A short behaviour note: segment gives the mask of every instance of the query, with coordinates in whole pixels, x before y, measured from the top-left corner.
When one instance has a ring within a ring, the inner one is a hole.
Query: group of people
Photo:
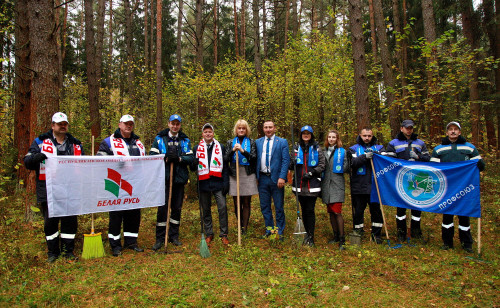
[[[209,245],[215,240],[211,212],[212,194],[217,206],[219,221],[219,237],[224,245],[229,244],[229,234],[226,194],[233,197],[235,215],[239,212],[241,230],[243,234],[247,232],[251,213],[251,197],[258,194],[264,222],[262,237],[266,238],[276,232],[278,240],[285,241],[284,188],[289,170],[294,170],[292,188],[300,204],[306,234],[302,245],[314,246],[316,217],[315,212],[316,201],[319,196],[326,206],[333,232],[333,239],[328,243],[336,243],[344,250],[345,236],[342,208],[345,201],[345,173],[350,174],[353,221],[353,232],[362,235],[364,231],[364,210],[369,206],[371,217],[371,236],[376,243],[382,243],[381,232],[383,221],[380,205],[370,201],[372,174],[370,162],[374,153],[378,153],[412,161],[450,162],[477,159],[479,170],[484,170],[485,165],[476,148],[461,136],[461,125],[457,122],[450,122],[446,128],[446,136],[430,155],[425,144],[414,132],[415,123],[411,120],[403,120],[400,133],[385,147],[379,144],[370,127],[365,127],[360,131],[355,144],[347,149],[343,147],[340,133],[336,130],[329,130],[322,145],[316,140],[313,128],[308,125],[301,127],[299,142],[293,145],[290,155],[288,140],[276,136],[276,127],[273,121],[264,121],[263,126],[264,136],[254,141],[251,137],[251,129],[247,121],[240,119],[234,125],[234,137],[223,144],[214,138],[214,126],[208,122],[202,126],[202,139],[192,149],[190,139],[182,131],[182,118],[175,113],[169,117],[168,128],[158,133],[148,155],[164,154],[166,185],[171,185],[172,189],[165,188],[165,201],[170,199],[171,213],[168,222],[166,204],[157,208],[155,251],[164,246],[165,240],[177,246],[181,246],[179,231],[185,186],[189,177],[189,170],[196,172],[198,180],[197,187],[205,237]],[[61,255],[74,261],[74,241],[77,230],[77,216],[50,218],[48,214],[44,162],[47,157],[61,155],[84,155],[81,142],[68,133],[68,117],[63,113],[59,112],[53,115],[51,129],[34,140],[24,159],[27,169],[36,170],[37,188],[37,201],[41,206],[44,217],[44,229],[48,250],[48,262],[53,262]],[[123,248],[141,252],[145,250],[137,245],[141,216],[140,209],[110,211],[108,235],[113,256],[120,256]],[[146,155],[145,147],[134,132],[134,118],[130,115],[125,115],[120,118],[117,130],[100,144],[97,155],[142,156]],[[472,251],[469,217],[459,216],[459,235],[462,246],[468,252]],[[453,249],[453,215],[443,215],[442,234],[445,249]],[[398,208],[396,218],[398,240],[405,241],[407,237],[406,208]],[[421,211],[412,210],[410,231],[413,238],[423,237],[420,225]],[[121,236],[122,224],[124,241],[122,246]],[[274,202],[275,216],[271,209]]]

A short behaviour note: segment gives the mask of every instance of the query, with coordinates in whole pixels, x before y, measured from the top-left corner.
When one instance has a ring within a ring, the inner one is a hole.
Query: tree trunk
[[[379,47],[383,72],[385,93],[386,95],[386,104],[389,109],[389,121],[393,137],[399,132],[400,126],[400,118],[398,105],[394,103],[394,95],[393,91],[395,83],[392,72],[392,62],[387,40],[385,20],[382,9],[382,0],[373,0],[373,5],[375,21],[377,29],[376,33],[379,43]]]
[[[357,113],[357,127],[359,131],[370,124],[369,115],[368,79],[367,81],[364,46],[363,29],[363,20],[361,12],[361,0],[351,0],[349,3],[349,19],[352,38],[353,59],[355,86],[355,94]]]
[[[162,0],[157,0],[156,5],[156,108],[156,119],[157,129],[159,130],[163,128],[163,124],[162,121],[163,117],[162,104],[162,66],[161,68],[162,60],[162,5]]]
[[[145,63],[144,64],[146,71],[149,71],[150,69],[149,56],[150,58],[149,51],[149,29],[148,31],[149,22],[148,18],[149,14],[149,0],[144,0],[144,59]]]
[[[486,106],[485,111],[486,129],[488,144],[489,151],[496,150],[497,146],[497,139],[495,129],[495,117],[500,101],[498,97],[494,95],[497,89],[493,88],[491,93],[493,96],[492,101],[493,99],[492,105]],[[483,0],[484,27],[486,31],[488,38],[490,49],[490,55],[496,58],[496,45],[495,41],[496,33],[495,34],[496,28],[495,18],[494,16],[495,10],[493,0]]]
[[[123,0],[124,5],[125,25],[125,34],[126,56],[127,78],[127,86],[125,89],[128,96],[128,103],[131,108],[134,101],[135,103],[135,90],[134,86],[135,76],[134,68],[133,45],[133,31],[132,20],[133,16],[129,0]]]
[[[178,74],[182,73],[182,36],[183,14],[183,0],[179,0],[178,20],[177,21],[177,37],[176,58],[177,62],[176,69],[176,70]]]
[[[203,9],[204,1],[202,0],[196,0],[196,14],[195,27],[196,35],[195,39],[196,57],[196,62],[200,67],[201,69],[203,66],[203,34],[204,30],[203,19]]]
[[[87,63],[86,68],[88,88],[88,93],[91,133],[97,140],[100,135],[100,126],[99,103],[99,83],[97,75],[96,43],[94,38],[93,15],[93,0],[84,0],[85,10],[85,37],[86,57]]]
[[[54,0],[35,1],[28,2],[30,50],[30,68],[34,71],[31,96],[33,137],[37,133],[47,130],[50,126],[50,120],[52,115],[59,110],[59,72],[58,67],[59,63],[57,51],[57,45],[55,33]]]
[[[97,16],[96,23],[96,42],[95,46],[96,50],[96,75],[99,88],[100,88],[102,74],[103,60],[104,31],[105,11],[106,7],[105,0],[98,0]]]
[[[471,122],[472,142],[476,147],[481,148],[480,124],[481,112],[480,104],[476,102],[479,100],[478,71],[477,65],[472,65],[472,77],[469,82],[469,95],[471,114]],[[479,44],[477,38],[479,34],[476,30],[478,22],[473,10],[472,0],[460,0],[460,4],[462,13],[462,20],[463,32],[466,39],[472,50],[473,49],[477,49]]]
[[[108,61],[106,81],[107,86],[111,88],[112,83],[111,78],[111,73],[113,65],[112,66],[113,52],[113,4],[113,0],[109,0],[109,26],[108,24],[109,29],[108,54]]]
[[[286,0],[286,8],[285,25],[284,43],[284,49],[286,52],[288,40],[289,17],[290,7],[290,0]]]
[[[253,0],[252,3],[253,18],[254,40],[254,63],[256,71],[258,75],[261,73],[262,65],[261,59],[260,42],[260,36],[259,13],[259,4],[258,0]]]
[[[263,6],[263,15],[262,19],[263,35],[263,41],[264,55],[264,59],[267,59],[268,55],[268,44],[267,25],[267,21],[266,4],[266,0],[262,0]]]
[[[238,20],[237,11],[236,0],[234,0],[233,8],[234,14],[234,24],[235,42],[235,55],[237,59],[240,55],[239,49],[238,28]]]
[[[59,110],[60,89],[59,62],[57,49],[56,32],[56,26],[54,12],[54,0],[42,0],[40,1],[28,1],[27,5],[29,26],[29,58],[30,62],[28,68],[33,71],[33,76],[31,84],[30,109],[30,136],[29,140],[33,140],[36,134],[47,131],[50,126],[52,115]],[[30,211],[26,203],[26,207],[25,218],[31,218]],[[32,183],[34,177],[30,177],[28,183],[28,187],[35,187]],[[26,117],[23,121],[27,121]]]
[[[213,55],[214,53],[214,59],[213,63],[214,69],[214,71],[218,64],[218,16],[218,5],[217,0],[214,0],[214,12],[213,10],[214,18],[214,29],[213,31],[214,43],[213,51],[214,49]]]
[[[34,134],[30,133],[31,105],[31,85],[32,73],[29,69],[30,63],[29,37],[30,33],[27,0],[17,0],[15,7],[16,16],[15,25],[15,102],[16,100],[14,127],[14,145],[17,151],[17,162],[22,164],[25,155],[30,145],[31,139]],[[29,172],[26,168],[18,168],[18,178],[27,185]],[[24,217],[28,220],[32,219],[31,214]],[[34,191],[34,186],[28,188],[29,191]]]
[[[297,1],[299,0],[292,0],[292,34],[294,38],[297,38],[299,29],[298,12],[298,8]],[[336,2],[334,1],[333,1],[334,3]]]
[[[245,20],[246,10],[246,5],[245,0],[241,0],[241,32],[240,51],[242,59],[246,59],[246,24]]]
[[[442,119],[442,102],[439,94],[435,94],[437,86],[439,82],[439,75],[431,68],[431,64],[437,62],[436,55],[437,51],[434,47],[429,58],[427,60],[427,95],[430,102],[427,103],[425,108],[430,115],[430,121],[429,134],[434,142],[438,142],[442,133],[443,120]],[[433,0],[422,0],[422,7],[424,30],[424,36],[427,43],[433,43],[436,39],[436,29],[433,6]]]

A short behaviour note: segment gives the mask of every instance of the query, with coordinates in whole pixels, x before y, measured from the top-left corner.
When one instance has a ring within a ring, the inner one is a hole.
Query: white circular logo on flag
[[[439,170],[430,166],[416,165],[411,168],[407,167],[404,167],[400,169],[396,177],[396,187],[399,194],[407,203],[411,205],[425,208],[433,206],[439,202],[447,190],[447,180],[444,174]]]

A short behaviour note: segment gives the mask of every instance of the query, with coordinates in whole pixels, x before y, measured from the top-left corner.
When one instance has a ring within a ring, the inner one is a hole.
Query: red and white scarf
[[[43,153],[48,157],[53,157],[57,156],[57,149],[55,145],[53,143],[51,139],[47,138],[48,139],[44,139],[41,145],[41,153]],[[39,176],[39,180],[46,180],[46,172],[45,161],[43,161],[40,165]],[[73,144],[73,155],[78,156],[80,156],[82,151],[81,146],[76,144]]]
[[[214,144],[212,150],[211,160],[210,164],[208,163],[207,146],[206,142],[202,139],[199,144],[197,149],[196,156],[199,160],[198,165],[198,176],[199,180],[203,180],[207,179],[211,176],[222,177],[223,160],[222,151],[221,147],[219,142],[214,139],[213,142]]]
[[[118,156],[130,156],[129,150],[127,145],[124,139],[120,138],[115,138],[113,133],[110,137],[110,143],[112,152],[113,150],[113,155]],[[136,144],[139,149],[140,152],[140,156],[145,156],[145,148],[141,141],[140,140],[136,140]]]

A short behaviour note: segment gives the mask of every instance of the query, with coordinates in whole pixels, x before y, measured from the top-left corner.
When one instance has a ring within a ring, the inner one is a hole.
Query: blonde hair
[[[246,128],[246,137],[249,137],[251,133],[251,129],[247,121],[243,119],[240,119],[236,121],[233,131],[234,136],[237,136],[237,131],[238,127],[243,126]]]
[[[332,133],[336,134],[337,139],[336,142],[336,146],[339,148],[343,146],[341,139],[340,134],[337,130],[332,129],[331,131],[330,129],[326,135],[324,144],[325,148],[328,148],[329,146],[328,137],[330,133]]]

